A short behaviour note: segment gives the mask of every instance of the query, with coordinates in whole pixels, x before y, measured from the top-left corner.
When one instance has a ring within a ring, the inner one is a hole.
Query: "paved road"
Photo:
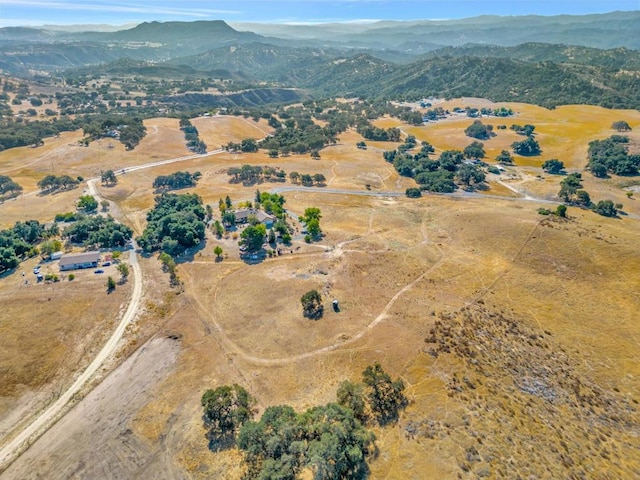
[[[313,194],[334,194],[381,197],[385,198],[394,197],[405,197],[405,193],[397,191],[351,190],[296,186],[285,186],[283,187],[276,187],[269,190],[272,193],[282,193],[292,191],[298,191]],[[461,190],[453,193],[443,193],[423,192],[422,196],[437,196],[457,198],[491,198],[512,201],[526,201],[551,204],[558,204],[563,203],[557,201],[537,198],[528,196],[511,197],[473,192],[469,192]]]

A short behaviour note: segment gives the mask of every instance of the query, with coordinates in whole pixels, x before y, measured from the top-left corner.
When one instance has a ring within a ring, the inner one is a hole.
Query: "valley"
[[[505,34],[489,49],[455,42],[409,53],[415,34],[437,44],[437,29],[469,28],[463,23],[417,24],[401,36],[392,24],[337,32],[328,24],[304,31],[294,28],[237,30],[223,22],[193,22],[189,44],[175,44],[185,25],[153,22],[114,32],[55,33],[62,45],[39,39],[16,65],[17,31],[0,29],[1,112],[0,153],[0,330],[4,339],[0,353],[0,479],[89,478],[245,479],[250,478],[635,478],[640,476],[640,324],[640,243],[640,113],[637,95],[638,51],[597,30],[599,19],[624,23],[617,14],[593,19],[593,41],[574,48],[537,43],[537,19],[530,18],[529,44],[504,23]],[[204,398],[227,386],[245,389],[250,408],[243,410],[237,388],[227,417],[212,420]],[[59,258],[95,249],[101,258],[92,268],[63,271]],[[77,57],[56,56],[81,41],[92,47]],[[315,291],[320,313],[308,314],[304,298]],[[118,52],[132,42],[142,42],[125,61]],[[49,50],[57,53],[46,61],[36,55]],[[386,372],[371,382],[376,365]],[[394,46],[383,54],[378,43]]]

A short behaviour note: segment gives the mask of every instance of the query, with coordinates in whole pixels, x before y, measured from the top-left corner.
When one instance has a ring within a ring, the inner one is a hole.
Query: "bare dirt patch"
[[[48,472],[46,476],[50,478],[158,478],[178,479],[187,478],[175,465],[171,453],[164,448],[163,442],[151,446],[133,434],[135,412],[157,393],[157,385],[169,375],[179,354],[179,342],[168,338],[156,338],[141,348],[107,378],[4,472],[3,478],[40,478],[40,472]],[[95,445],[100,445],[100,454],[96,456]]]

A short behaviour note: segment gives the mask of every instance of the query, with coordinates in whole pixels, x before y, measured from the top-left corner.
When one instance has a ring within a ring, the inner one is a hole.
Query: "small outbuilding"
[[[337,299],[335,299],[332,301],[332,305],[335,312],[339,312],[340,311],[339,302]]]
[[[59,261],[59,269],[62,271],[66,271],[80,269],[93,268],[97,267],[100,259],[100,251],[91,251],[77,254],[68,254],[61,257]]]

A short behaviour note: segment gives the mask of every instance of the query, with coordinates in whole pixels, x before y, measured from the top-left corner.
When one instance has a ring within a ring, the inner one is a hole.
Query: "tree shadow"
[[[259,264],[266,260],[267,254],[264,248],[263,248],[255,252],[249,252],[243,253],[240,257],[242,261],[248,265],[254,265]]]
[[[205,436],[208,440],[208,448],[213,452],[218,452],[234,448],[236,444],[235,440],[235,436],[233,432],[230,432],[226,434],[217,434],[209,432]]]
[[[173,257],[176,263],[179,264],[190,262],[194,260],[196,254],[202,251],[206,246],[206,241],[201,241],[199,244],[186,250],[180,254]]]

